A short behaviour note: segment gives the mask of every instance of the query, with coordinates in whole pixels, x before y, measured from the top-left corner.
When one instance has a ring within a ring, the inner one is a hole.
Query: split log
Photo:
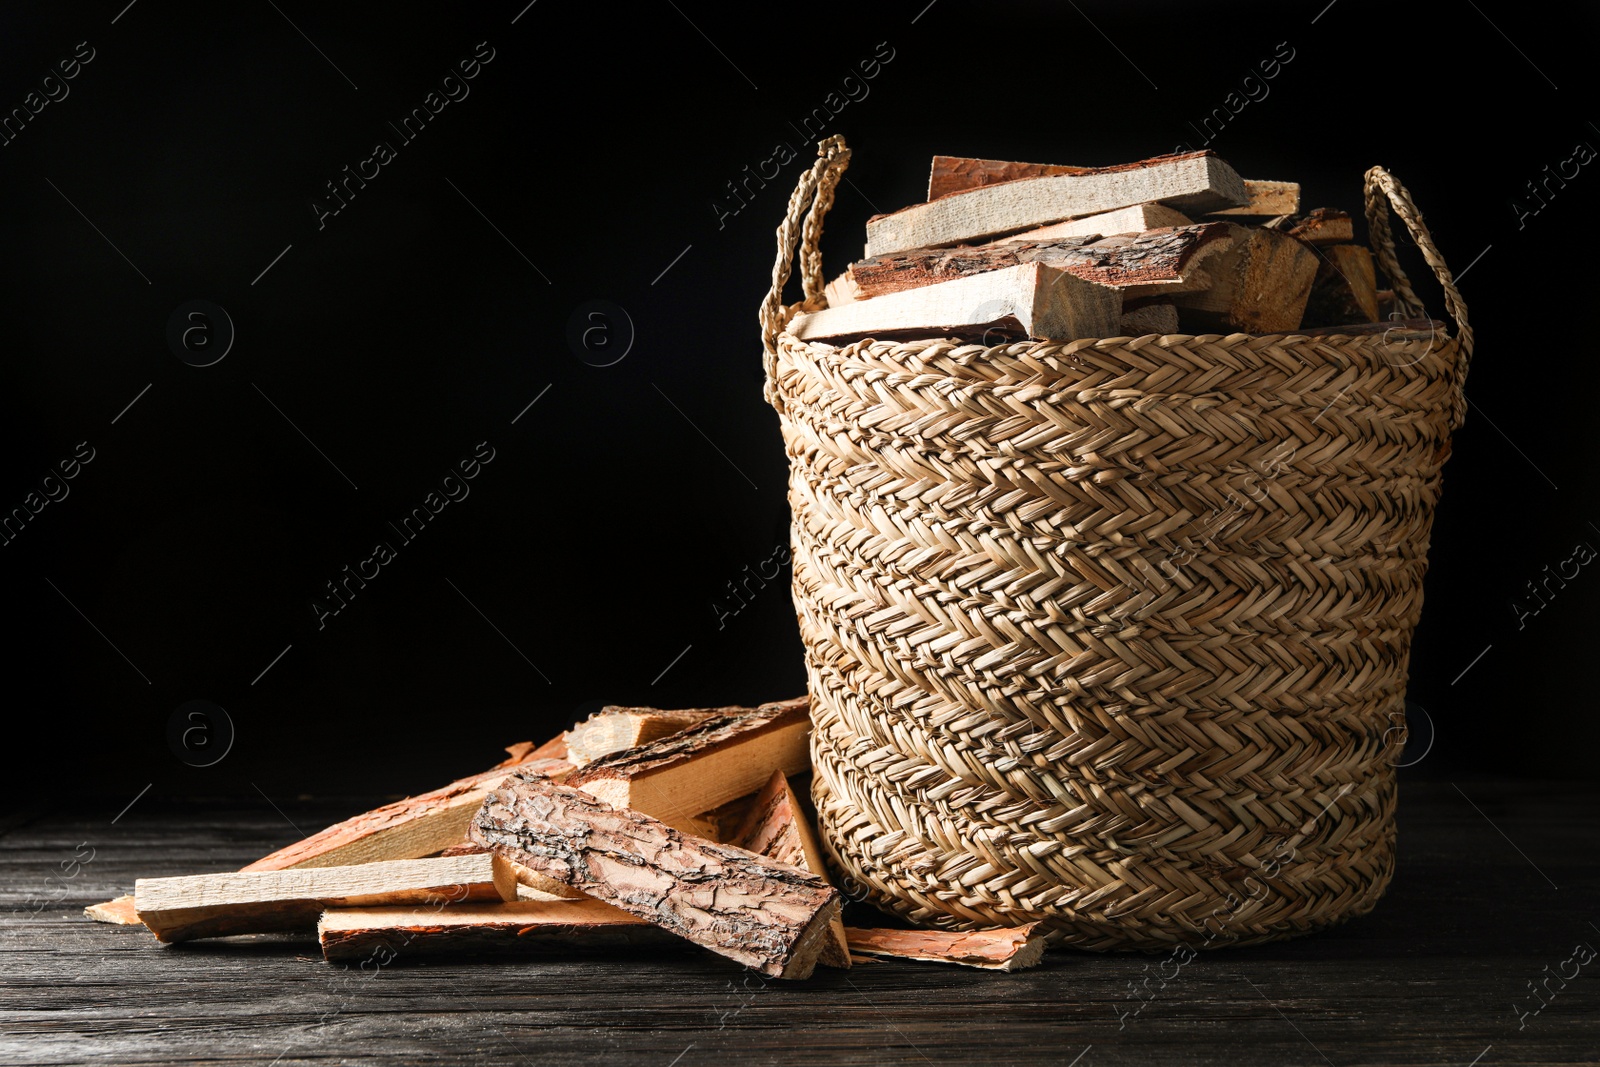
[[[824,291],[828,307],[839,307],[863,299],[847,271],[833,279],[825,286]]]
[[[1213,277],[1209,290],[1176,293],[1172,298],[1189,333],[1219,332],[1292,333],[1299,328],[1320,258],[1315,251],[1294,238],[1269,230],[1227,224],[1235,237],[1232,246],[1206,264],[1206,272]]]
[[[1031,263],[1040,263],[1095,283],[1120,289],[1125,297],[1141,297],[1200,288],[1210,283],[1200,272],[1200,263],[1233,243],[1229,223],[1208,224],[1093,239],[1079,237],[1045,241],[1011,239],[978,246],[916,249],[854,263],[848,272],[864,296],[872,298]]]
[[[324,958],[330,962],[449,955],[519,955],[566,950],[587,953],[602,949],[681,946],[683,941],[651,923],[594,898],[538,899],[496,904],[461,904],[443,908],[402,906],[327,909],[316,927]]]
[[[1046,946],[1045,934],[1036,931],[1037,922],[1023,926],[1008,928],[992,928],[958,932],[915,930],[846,928],[850,949],[858,954],[945,963],[1007,972],[1035,966],[1040,963]]]
[[[569,762],[580,768],[601,758],[655,741],[733,709],[663,711],[655,708],[607,706],[564,734]]]
[[[474,821],[471,836],[498,853],[769,976],[800,979],[810,975],[829,936],[830,923],[840,912],[840,894],[819,877],[741,849],[687,835],[650,816],[613,807],[583,791],[532,775],[518,775],[491,792]]]
[[[1130,207],[1065,221],[1018,233],[1009,239],[1044,241],[1075,237],[1109,236],[1130,233],[1142,233],[1149,230],[1193,225],[1192,220],[1179,211],[1160,204],[1141,204]]]
[[[1317,208],[1303,216],[1286,216],[1272,221],[1269,226],[1314,245],[1323,245],[1347,243],[1354,241],[1353,221],[1348,213],[1334,209]]]
[[[1322,326],[1365,323],[1379,321],[1380,315],[1377,298],[1375,270],[1371,253],[1364,247],[1357,245],[1336,245],[1320,249],[1321,259],[1309,296],[1305,312],[1306,321]]]
[[[1180,326],[1179,317],[1176,307],[1170,300],[1154,299],[1131,304],[1125,303],[1119,326],[1123,336],[1138,337],[1150,334],[1166,335],[1178,333]]]
[[[1181,211],[1210,211],[1248,202],[1243,182],[1229,165],[1208,151],[1154,158],[1120,167],[1089,170],[1081,173],[1028,178],[971,189],[868,220],[866,257],[874,257],[914,248],[972,242],[1065,220],[1149,202],[1165,203]]]
[[[827,873],[819,843],[783,771],[776,771],[751,806],[743,825],[730,843],[778,862],[801,869],[827,880]],[[830,925],[830,937],[818,961],[827,967],[845,968],[850,967],[850,952],[842,919],[835,918]]]
[[[760,790],[775,769],[797,774],[809,770],[809,701],[805,697],[748,708],[732,708],[657,742],[600,760],[575,773],[566,781],[615,807],[631,809],[703,836],[708,824],[695,816]]]
[[[841,307],[796,316],[789,329],[801,340],[828,340],[836,344],[866,337],[880,338],[950,336],[981,338],[992,344],[992,335],[1033,337],[1058,341],[1114,335],[1121,312],[1121,295],[1117,290],[1082,279],[1069,272],[1034,262],[884,295]]]
[[[507,861],[496,855],[477,855],[368,863],[354,866],[278,871],[238,872],[136,880],[135,899],[139,919],[163,942],[240,934],[314,929],[324,907],[516,899],[516,880]]]
[[[511,861],[507,861],[512,870],[518,884],[518,899],[541,899],[548,897],[567,899],[582,897],[580,893],[533,870]],[[490,850],[477,842],[464,841],[436,853],[440,857],[489,854]],[[532,890],[530,895],[523,890]]]
[[[1084,173],[1092,168],[1054,164],[1039,164],[936,155],[932,159],[927,199],[931,202],[948,195],[979,187],[1003,183],[1020,179]]]
[[[1211,214],[1230,218],[1241,217],[1263,218],[1295,214],[1299,209],[1301,189],[1298,183],[1257,180],[1245,180],[1244,184],[1248,199],[1243,205],[1215,210]]]

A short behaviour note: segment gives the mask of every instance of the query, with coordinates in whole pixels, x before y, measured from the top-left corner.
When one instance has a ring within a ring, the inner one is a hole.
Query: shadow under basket
[[[838,137],[823,141],[780,226],[772,288],[761,310],[769,401],[778,410],[789,462],[795,602],[805,648],[813,721],[814,794],[824,846],[850,892],[921,925],[953,929],[1042,921],[1056,942],[1099,951],[1253,943],[1300,935],[1370,911],[1394,872],[1396,788],[1410,645],[1420,611],[1432,519],[1452,433],[1461,423],[1472,336],[1458,292],[1405,188],[1379,167],[1364,176],[1372,249],[1406,316],[1422,307],[1396,260],[1388,213],[1391,203],[1440,280],[1455,326],[1332,335],[1176,335],[977,345],[950,339],[807,344],[784,330],[795,313],[824,306],[819,235],[850,152]],[[798,249],[805,301],[785,307],[781,295]]]

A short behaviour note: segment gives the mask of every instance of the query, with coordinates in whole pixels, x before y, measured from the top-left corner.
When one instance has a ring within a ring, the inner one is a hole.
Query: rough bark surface
[[[854,263],[849,272],[862,294],[868,298],[1034,262],[1061,269],[1089,281],[1129,291],[1130,295],[1142,295],[1141,288],[1176,290],[1208,254],[1226,247],[1232,239],[1227,223],[1212,223],[1126,235],[1093,238],[1083,237],[1041,241],[1011,241],[943,249],[918,249]]]
[[[472,837],[500,854],[772,977],[805,978],[812,972],[840,906],[839,894],[819,877],[741,849],[694,837],[638,812],[613,808],[584,792],[533,775],[515,777],[490,793],[474,822]]]
[[[821,850],[812,829],[786,776],[780,771],[774,773],[767,785],[754,800],[739,831],[729,839],[732,844],[781,863],[800,868],[827,880],[827,873]],[[830,936],[819,960],[825,966],[844,968],[850,967],[850,953],[842,920],[837,918],[830,924]]]
[[[991,970],[1012,971],[1035,966],[1041,961],[1045,946],[1045,936],[1035,933],[1038,923],[1012,928],[994,928],[957,932],[887,929],[846,928],[849,946],[853,952],[867,955],[956,964]]]
[[[936,155],[932,160],[927,198],[930,202],[944,196],[974,188],[1025,178],[1084,173],[1088,168],[1067,165],[1039,164]]]

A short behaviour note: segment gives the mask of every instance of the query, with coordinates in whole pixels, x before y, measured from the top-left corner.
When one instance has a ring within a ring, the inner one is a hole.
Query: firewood
[[[751,806],[743,826],[730,843],[781,863],[796,867],[827,880],[827,873],[819,844],[799,802],[782,771],[777,770]],[[830,938],[818,961],[827,967],[845,968],[850,967],[850,954],[842,919],[836,918],[830,925]]]
[[[1192,219],[1182,213],[1160,204],[1142,204],[1053,224],[1015,234],[1010,240],[1044,241],[1083,236],[1108,236],[1130,233],[1141,233],[1149,230],[1193,225]]]
[[[390,904],[516,899],[516,880],[508,863],[497,855],[477,855],[379,862],[351,866],[281,871],[231,872],[195,876],[137,879],[134,897],[139,918],[163,942],[239,934],[313,929],[324,907]]]
[[[1238,217],[1252,217],[1263,218],[1295,214],[1299,209],[1301,187],[1298,183],[1257,180],[1245,180],[1244,185],[1249,200],[1242,205],[1215,210],[1209,214],[1231,218]]]
[[[1348,213],[1331,208],[1317,208],[1303,216],[1286,216],[1287,221],[1272,227],[1314,245],[1324,245],[1348,243],[1354,240],[1353,222]]]
[[[594,898],[561,899],[547,898],[496,904],[460,904],[442,908],[409,906],[333,908],[324,911],[316,928],[324,958],[330,962],[446,955],[519,955],[570,949],[584,953],[602,949],[680,946],[684,942],[656,925]]]
[[[506,763],[435,790],[407,798],[352,817],[247,865],[243,871],[261,871],[338,866],[426,856],[463,841],[466,830],[487,788],[505,777],[509,767],[531,767],[553,777],[570,771],[572,765],[560,760],[530,760],[520,763]]]
[[[850,949],[859,954],[954,964],[1007,972],[1035,966],[1040,963],[1047,942],[1042,932],[1036,933],[1037,922],[1017,927],[983,929],[959,932],[918,930],[846,928]]]
[[[564,734],[569,762],[580,768],[594,761],[619,752],[655,741],[701,722],[715,715],[727,713],[729,709],[665,711],[654,708],[607,706]]]
[[[1305,312],[1306,321],[1322,326],[1375,322],[1380,318],[1376,289],[1375,269],[1371,253],[1360,245],[1335,245],[1320,249],[1321,259],[1311,290]]]
[[[836,277],[825,286],[824,293],[829,307],[839,307],[860,300],[862,296],[847,271]]]
[[[1122,290],[1125,297],[1147,296],[1204,287],[1199,264],[1214,253],[1227,248],[1232,241],[1229,223],[1209,224],[1090,239],[1080,237],[1046,241],[1009,239],[984,245],[912,250],[853,263],[848,272],[864,295],[872,298],[1028,263],[1040,263],[1090,281]]]
[[[1217,331],[1267,333],[1291,332],[1299,328],[1320,259],[1316,252],[1296,239],[1274,231],[1228,224],[1236,239],[1231,247],[1207,263],[1206,270],[1214,282],[1208,290],[1177,293],[1172,297],[1189,332],[1201,333]]]
[[[546,896],[565,899],[581,897],[580,893],[537,872],[518,863],[507,861],[512,870],[518,884],[518,899],[541,899]],[[444,857],[487,854],[491,851],[479,843],[464,840],[435,854],[439,857]],[[532,895],[523,893],[524,889],[532,891]]]
[[[96,921],[119,925],[143,925],[136,912],[133,894],[129,894],[104,902],[87,906],[84,910],[86,917]]]
[[[1121,312],[1121,295],[1117,290],[1082,279],[1069,272],[1034,262],[880,296],[841,307],[795,316],[790,329],[801,340],[828,340],[836,344],[865,337],[934,336],[988,337],[992,334],[1028,336],[1057,341],[1114,335]]]
[[[1179,316],[1175,305],[1168,299],[1148,299],[1134,304],[1125,303],[1119,326],[1121,333],[1126,336],[1137,337],[1149,334],[1169,335],[1179,332]]]
[[[1085,173],[1092,168],[1054,164],[1037,164],[937,155],[932,158],[927,198],[930,203],[945,196],[974,188],[1027,178]]]
[[[517,775],[490,792],[472,825],[471,836],[500,854],[772,977],[805,978],[813,971],[840,908],[840,894],[819,877],[741,849],[685,834],[643,813],[616,808],[583,791],[533,775]]]
[[[708,821],[694,817],[761,789],[774,770],[800,774],[809,769],[809,704],[806,697],[748,708],[733,708],[659,741],[599,760],[573,774],[567,781],[613,806],[632,809],[704,837]]]
[[[1248,202],[1243,182],[1229,165],[1208,151],[1155,158],[1121,167],[1097,169],[1074,174],[1027,178],[972,189],[868,220],[866,256],[870,258],[914,248],[970,242],[1016,232],[1075,217],[1090,215],[1148,202],[1166,203],[1182,211],[1210,211]]]

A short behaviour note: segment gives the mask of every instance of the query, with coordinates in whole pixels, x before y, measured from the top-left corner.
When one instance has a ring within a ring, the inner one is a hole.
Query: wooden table
[[[94,924],[81,917],[82,906],[130,889],[134,878],[233,869],[297,836],[286,820],[310,831],[368,805],[365,801],[285,803],[162,804],[146,796],[113,823],[114,809],[12,819],[0,827],[0,1064],[231,1064],[438,1063],[699,1065],[731,1063],[973,1063],[1277,1065],[1583,1063],[1600,1062],[1600,958],[1563,983],[1557,975],[1579,942],[1600,947],[1600,791],[1595,785],[1415,782],[1403,786],[1400,821],[1401,865],[1387,896],[1372,916],[1319,936],[1272,946],[1205,953],[1178,970],[1160,957],[1051,953],[1039,969],[1006,975],[927,964],[878,962],[796,983],[771,983],[698,949],[645,955],[394,964],[366,971],[323,964],[312,938],[257,938],[161,947],[143,930]],[[1530,994],[1529,983],[1548,983],[1545,1007]]]

